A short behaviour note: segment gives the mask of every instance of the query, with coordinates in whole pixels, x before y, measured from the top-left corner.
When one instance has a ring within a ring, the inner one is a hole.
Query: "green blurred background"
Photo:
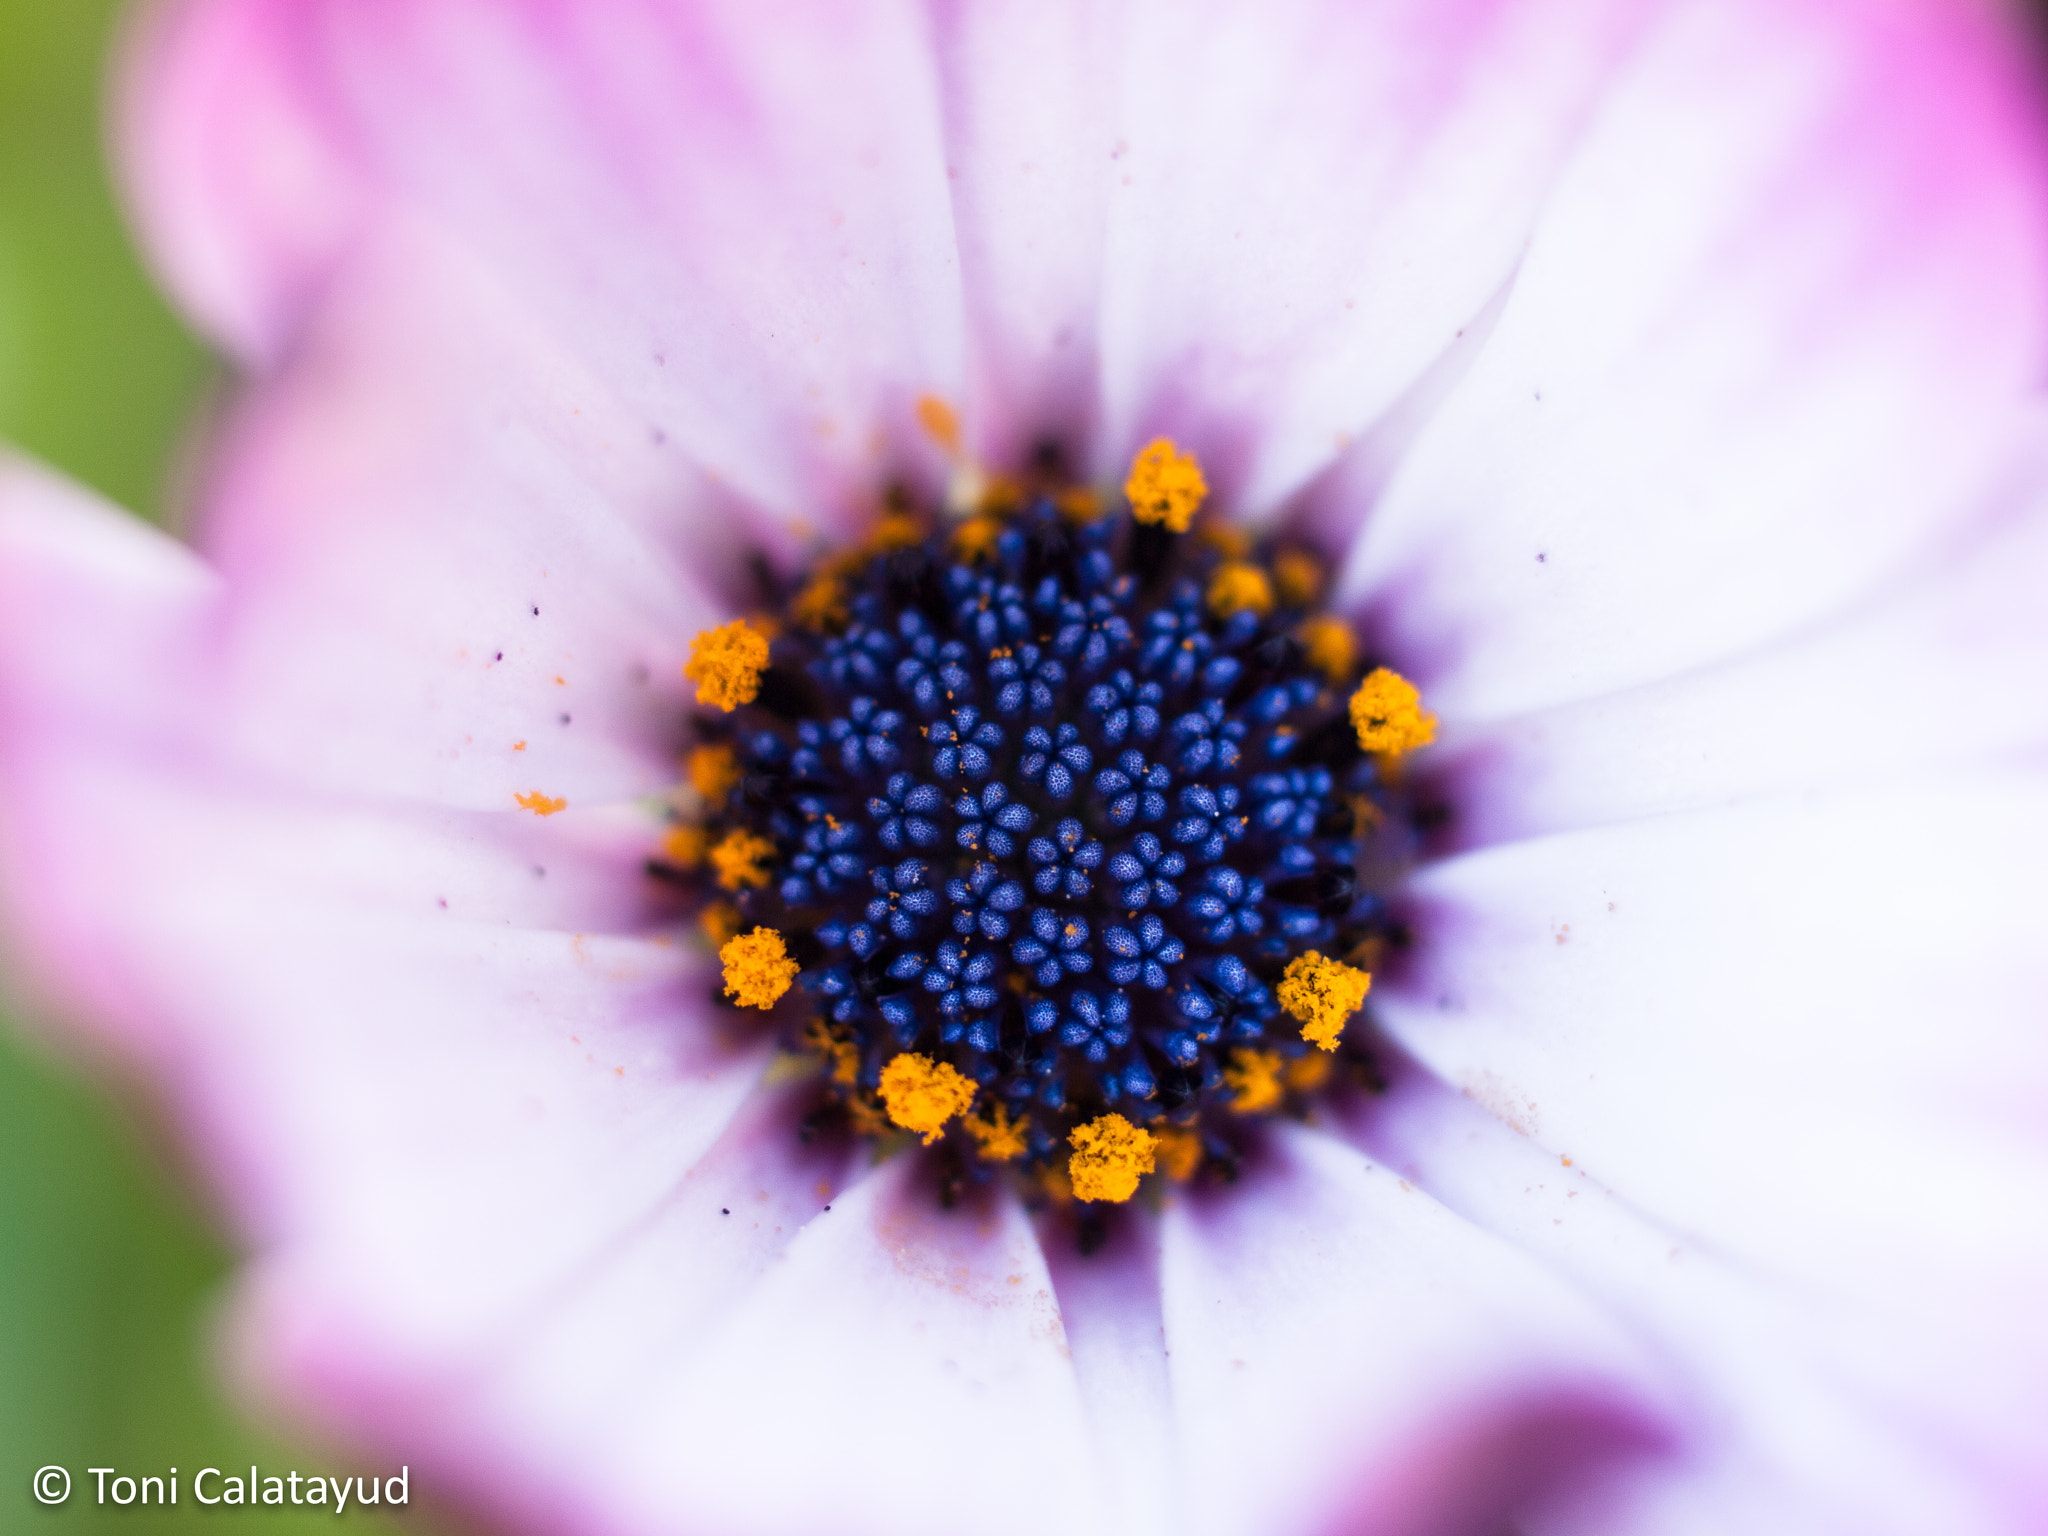
[[[395,1531],[394,1523],[351,1511],[339,1523],[327,1510],[207,1510],[191,1502],[189,1476],[203,1465],[320,1471],[318,1456],[282,1443],[238,1417],[210,1370],[206,1330],[231,1268],[231,1255],[143,1138],[138,1119],[22,1034],[11,1020],[0,1020],[0,1531],[141,1533],[227,1524],[238,1530]],[[101,127],[105,60],[120,8],[113,0],[0,0],[0,437],[147,517],[160,518],[180,439],[215,377],[214,363],[158,298],[133,251],[109,185]],[[155,1473],[181,1468],[181,1503],[172,1509],[93,1507],[88,1464]],[[74,1491],[67,1506],[45,1510],[30,1495],[31,1474],[49,1462],[70,1468]]]

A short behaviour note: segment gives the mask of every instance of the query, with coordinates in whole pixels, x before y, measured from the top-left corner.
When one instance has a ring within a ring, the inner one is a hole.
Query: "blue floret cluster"
[[[1345,716],[1356,679],[1316,673],[1296,637],[1304,609],[1213,613],[1204,593],[1218,553],[1199,538],[1136,525],[1125,514],[1076,525],[1041,498],[961,558],[944,527],[912,546],[878,549],[846,570],[842,610],[822,629],[783,625],[757,702],[699,728],[734,747],[744,778],[718,820],[773,841],[765,885],[738,894],[743,921],[786,936],[823,1027],[858,1051],[857,1092],[871,1092],[890,1058],[909,1049],[949,1062],[1022,1127],[1032,1157],[1050,1157],[1076,1122],[1113,1110],[1142,1125],[1228,1105],[1232,1053],[1253,1048],[1298,1058],[1307,1048],[1274,996],[1287,962],[1310,948],[1341,957],[1386,935],[1384,903],[1358,879],[1355,835],[1387,793]]]

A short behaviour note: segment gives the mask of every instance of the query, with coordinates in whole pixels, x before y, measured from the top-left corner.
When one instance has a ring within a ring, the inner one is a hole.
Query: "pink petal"
[[[1768,650],[1618,693],[1450,733],[1431,765],[1459,810],[1454,839],[1465,848],[1682,809],[1728,805],[1763,796],[1911,779],[2010,761],[2048,746],[2048,628],[2041,623],[2040,597],[2048,573],[2048,494],[2033,486],[2038,475],[1993,495],[1991,514],[1951,536],[1948,547],[1840,614]]]
[[[1176,1200],[1164,1215],[1162,1271],[1165,1326],[1179,1435],[1184,1527],[1200,1531],[1317,1532],[1357,1527],[1390,1532],[1490,1530],[1529,1498],[1660,1442],[1668,1406],[1653,1373],[1589,1306],[1507,1245],[1479,1233],[1393,1173],[1312,1131],[1278,1130],[1275,1164],[1215,1197]]]
[[[1465,1097],[1397,1065],[1395,1093],[1350,1118],[1345,1132],[1473,1223],[1501,1237],[1579,1288],[1654,1350],[1680,1386],[1685,1407],[1680,1436],[1667,1455],[1631,1463],[1516,1518],[1515,1529],[1539,1533],[1733,1530],[1863,1533],[2034,1529],[2048,1498],[2040,1473],[2048,1441],[2037,1360],[2038,1328],[2015,1338],[2003,1316],[1972,1332],[1967,1309],[1941,1304],[1891,1307],[1789,1284],[1775,1269],[1736,1261],[1690,1231],[1668,1228]]]
[[[1136,443],[1160,429],[1200,447],[1220,491],[1247,515],[1264,515],[1388,412],[1510,278],[1562,160],[1635,23],[1629,7],[1602,3],[1531,4],[1482,0],[1361,5],[1315,0],[1252,7],[1138,2],[1124,27],[1115,140],[1101,149],[1111,161],[1108,245],[1102,302],[1105,445],[1097,470],[1118,476]]]
[[[1965,1292],[1988,1327],[2011,1329],[2048,1279],[2048,1232],[2027,1218],[2048,1175],[2048,1047],[2036,1023],[2046,975],[2031,892],[2048,848],[2048,799],[2034,773],[1985,771],[1647,819],[1496,847],[1439,864],[1416,877],[1417,921],[1430,941],[1374,998],[1385,1023],[1435,1071],[1662,1223],[1823,1293],[1914,1305]]]
[[[226,574],[232,595],[221,660],[235,750],[294,778],[346,793],[396,794],[516,814],[516,795],[542,793],[577,806],[657,792],[676,781],[680,725],[694,698],[680,672],[695,632],[730,617],[729,592],[750,590],[743,562],[774,533],[710,485],[611,390],[575,364],[471,258],[426,228],[387,224],[329,287],[290,359],[235,412],[215,459],[201,540]]]
[[[2026,396],[2042,373],[2047,270],[2039,125],[2002,33],[1969,7],[1745,4],[1678,11],[1652,32],[1611,87],[1552,193],[1497,326],[1387,489],[1347,577],[1346,590],[1384,610],[1389,642],[1412,662],[1446,718],[1495,718],[1663,678],[1779,639],[1912,567],[2010,476]]]
[[[1046,3],[937,0],[933,7],[954,215],[966,302],[968,373],[966,431],[981,460],[999,469],[1015,469],[1042,439],[1060,442],[1073,469],[1085,469],[1093,459],[1099,402],[1097,332],[1111,176],[1120,8],[1074,0]]]
[[[571,813],[544,824],[520,813],[481,815],[319,795],[222,752],[205,672],[219,590],[169,539],[15,468],[0,483],[0,773],[7,843],[5,913],[58,1004],[97,1023],[119,1050],[157,1065],[178,1116],[246,1238],[329,1276],[405,1350],[436,1363],[462,1358],[654,1205],[719,1133],[758,1075],[765,1047],[711,1025],[706,960],[665,939],[620,936],[647,913],[637,873],[654,830],[644,816]]]
[[[324,287],[355,260],[358,243],[389,217],[421,218],[494,272],[519,307],[680,451],[760,503],[817,517],[842,514],[894,467],[922,393],[958,398],[961,369],[958,281],[927,33],[913,7],[584,5],[191,0],[146,31],[124,110],[124,146],[146,235],[175,291],[253,362],[288,356]],[[290,164],[270,166],[271,131],[282,123]]]
[[[483,1406],[500,1423],[511,1421],[568,1484],[603,1506],[590,1523],[602,1530],[667,1531],[683,1525],[735,1532],[905,1532],[1101,1530],[1090,1454],[1060,1319],[1034,1230],[1007,1196],[980,1209],[940,1212],[914,1158],[897,1158],[836,1191],[829,1184],[801,1207],[772,1176],[762,1192],[701,1168],[657,1231],[553,1329]],[[664,1299],[678,1262],[721,1264],[720,1250],[758,1242],[740,1224],[772,1220],[782,1225],[707,1315],[686,1271],[679,1318]],[[625,1375],[584,1417],[592,1366]]]

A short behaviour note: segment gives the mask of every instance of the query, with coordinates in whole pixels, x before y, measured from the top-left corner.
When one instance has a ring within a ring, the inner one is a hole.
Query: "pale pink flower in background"
[[[514,1529],[639,1532],[1899,1532],[2040,1530],[2048,1513],[2048,1058],[2039,870],[2048,866],[2048,477],[2037,397],[2048,352],[2048,173],[2031,75],[1995,16],[1958,2],[1508,0],[749,5],[623,0],[190,0],[144,13],[118,85],[118,143],[142,237],[169,289],[239,370],[204,456],[190,550],[18,462],[0,473],[0,845],[17,970],[53,1009],[163,1096],[249,1256],[233,1306],[238,1365],[265,1400]],[[766,1058],[707,1029],[710,958],[651,921],[639,875],[689,702],[679,668],[696,631],[731,614],[748,553],[854,525],[892,475],[936,491],[946,467],[913,421],[925,393],[956,401],[976,455],[999,468],[1051,433],[1104,483],[1157,431],[1199,451],[1221,501],[1251,520],[1294,517],[1342,559],[1341,593],[1440,713],[1450,841],[1410,882],[1418,950],[1372,997],[1404,1059],[1358,1121],[1292,1128],[1235,1188],[1173,1198],[1085,1260],[1005,1203],[975,1220],[934,1211],[897,1160],[870,1168],[804,1147]],[[544,821],[515,808],[534,789],[570,804]]]

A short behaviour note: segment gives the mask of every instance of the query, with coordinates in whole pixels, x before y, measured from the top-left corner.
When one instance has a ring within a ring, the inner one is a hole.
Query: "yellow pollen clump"
[[[680,869],[694,869],[703,861],[707,844],[707,837],[703,827],[689,824],[678,824],[670,827],[663,837],[661,848],[663,860]]]
[[[1409,681],[1387,668],[1378,668],[1366,677],[1350,701],[1349,709],[1361,747],[1370,752],[1397,755],[1429,744],[1435,738],[1436,718],[1421,709],[1419,692]]]
[[[1216,568],[1207,587],[1206,600],[1210,611],[1218,617],[1226,617],[1243,610],[1250,610],[1262,616],[1270,612],[1274,605],[1274,596],[1266,573],[1253,564],[1229,560]]]
[[[1234,1092],[1231,1108],[1241,1114],[1259,1114],[1271,1109],[1282,1101],[1284,1094],[1281,1084],[1282,1059],[1277,1052],[1245,1049],[1233,1052],[1223,1074],[1225,1082]]]
[[[849,1033],[830,1024],[823,1017],[815,1017],[805,1025],[801,1042],[824,1058],[829,1068],[831,1080],[844,1086],[855,1083],[859,1064],[859,1050]]]
[[[828,572],[819,572],[791,600],[789,610],[792,618],[815,633],[836,630],[846,622],[850,614],[845,588],[838,577]]]
[[[921,1136],[927,1146],[937,1140],[947,1122],[967,1109],[977,1091],[974,1084],[950,1065],[920,1054],[907,1052],[894,1057],[881,1072],[880,1092],[892,1123]]]
[[[1194,454],[1183,454],[1170,439],[1161,437],[1148,444],[1136,455],[1125,488],[1135,518],[1142,523],[1162,525],[1173,533],[1185,533],[1207,493],[1207,485]]]
[[[1311,950],[1289,962],[1276,994],[1283,1009],[1302,1024],[1302,1038],[1332,1052],[1347,1021],[1362,1005],[1370,989],[1371,975]]]
[[[1332,685],[1341,685],[1350,677],[1357,660],[1356,639],[1349,625],[1342,620],[1329,615],[1317,615],[1305,621],[1296,632],[1309,664],[1321,672]]]
[[[742,776],[734,751],[728,744],[699,746],[690,753],[687,763],[687,773],[693,786],[706,800],[714,803],[721,802],[731,790],[739,784]]]
[[[1297,549],[1288,549],[1279,553],[1273,560],[1273,576],[1276,589],[1282,602],[1291,607],[1303,607],[1315,599],[1321,587],[1324,573],[1321,562],[1308,552]]]
[[[697,703],[714,705],[727,713],[751,701],[758,695],[760,674],[767,668],[769,659],[769,641],[741,619],[700,633],[693,642],[690,658],[682,670],[686,679],[697,684]]]
[[[965,1118],[964,1127],[977,1144],[980,1156],[985,1160],[999,1162],[1013,1160],[1024,1155],[1027,1145],[1022,1125],[1012,1119],[1004,1106],[995,1103],[985,1113]]]
[[[541,817],[547,817],[566,809],[568,804],[566,798],[550,797],[539,790],[515,794],[515,801],[521,807]]]
[[[981,561],[994,553],[1002,531],[1002,524],[996,518],[984,515],[974,517],[961,524],[954,532],[951,539],[952,551],[957,559],[967,562]]]
[[[720,948],[719,957],[723,967],[725,993],[743,1007],[771,1008],[790,988],[801,967],[787,955],[782,936],[775,929],[756,927],[751,933],[731,938]]]
[[[1196,1130],[1170,1127],[1155,1133],[1159,1166],[1171,1180],[1177,1183],[1186,1183],[1199,1169],[1203,1156],[1201,1137]]]
[[[719,885],[729,891],[766,886],[768,877],[760,864],[773,855],[774,845],[768,838],[735,828],[710,850],[711,861],[716,870]]]
[[[698,920],[700,929],[714,947],[721,947],[737,934],[741,920],[738,910],[730,903],[722,901],[710,903],[700,914]]]
[[[1068,1169],[1075,1198],[1084,1201],[1126,1202],[1137,1191],[1141,1177],[1154,1171],[1158,1139],[1117,1113],[1110,1113],[1075,1128],[1068,1139],[1075,1150],[1069,1160]]]

